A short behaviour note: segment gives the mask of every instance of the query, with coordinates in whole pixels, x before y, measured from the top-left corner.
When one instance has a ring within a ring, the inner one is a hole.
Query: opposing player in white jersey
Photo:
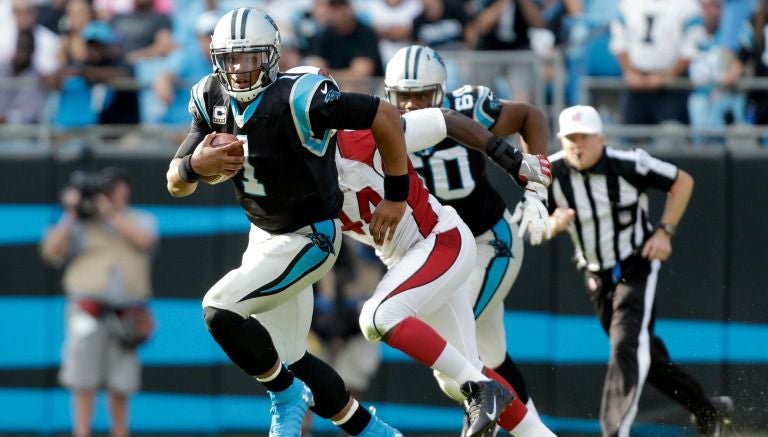
[[[527,183],[525,198],[513,216],[506,208],[504,201],[487,179],[485,155],[451,138],[434,142],[431,147],[414,153],[409,147],[411,159],[430,191],[444,204],[454,207],[473,232],[478,249],[475,267],[467,280],[477,326],[477,342],[482,362],[510,383],[535,416],[535,412],[521,373],[508,354],[503,320],[505,299],[518,274],[523,258],[523,243],[521,238],[525,231],[530,231],[530,240],[537,242],[550,232],[546,209],[540,199],[546,199],[546,189],[534,181]],[[496,99],[490,89],[483,86],[464,86],[450,93],[446,92],[447,73],[440,55],[431,48],[415,45],[400,49],[386,66],[385,85],[387,98],[403,112],[429,107],[440,107],[453,109],[480,123],[496,135],[521,134],[527,152],[546,153],[548,131],[544,115],[531,105]],[[486,155],[498,161],[504,150],[502,138],[489,135],[485,149]],[[502,419],[499,425],[508,430],[516,426],[516,418]]]
[[[471,232],[453,208],[441,205],[427,190],[413,168],[408,169],[411,179],[407,210],[391,241],[376,246],[368,226],[370,209],[381,200],[384,188],[381,163],[370,131],[343,131],[337,133],[337,164],[344,201],[341,217],[344,232],[362,242],[375,247],[379,256],[389,269],[362,310],[360,321],[364,335],[371,341],[383,341],[433,369],[442,389],[452,398],[465,401],[467,423],[463,436],[485,436],[493,432],[495,421],[488,420],[494,409],[487,411],[489,398],[484,392],[489,387],[500,387],[483,374],[474,334],[474,318],[465,283],[474,266],[475,244]],[[406,116],[406,142],[411,150],[421,149],[429,138],[445,137],[442,111],[433,109],[431,113],[413,113],[410,119]],[[503,414],[516,418],[513,435],[553,435],[544,425],[533,417],[522,423],[528,409],[516,398],[509,409],[497,402],[499,418]],[[524,156],[507,145],[519,160],[529,158],[519,173],[528,178],[543,179],[538,158],[531,155]],[[464,136],[465,140],[482,147],[491,134],[475,123],[481,134]],[[449,120],[466,124],[472,120],[455,113]],[[479,419],[486,423],[483,427],[473,426]]]

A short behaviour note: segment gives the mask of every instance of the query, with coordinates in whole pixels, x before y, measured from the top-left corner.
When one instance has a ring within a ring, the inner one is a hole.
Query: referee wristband
[[[676,225],[666,223],[662,223],[658,225],[657,229],[659,229],[665,232],[670,238],[674,237],[677,231],[677,229]]]
[[[403,175],[397,176],[384,175],[384,196],[386,200],[401,202],[407,200],[409,192],[409,187],[410,179],[407,173]]]
[[[183,157],[181,162],[178,168],[178,173],[183,182],[190,183],[195,183],[200,179],[200,175],[196,173],[192,167],[191,162],[192,154]]]

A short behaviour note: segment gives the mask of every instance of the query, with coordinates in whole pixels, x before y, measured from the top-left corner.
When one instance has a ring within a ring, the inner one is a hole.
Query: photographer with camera
[[[154,216],[130,207],[130,186],[123,170],[111,167],[98,172],[74,171],[69,184],[62,192],[61,200],[65,211],[58,223],[47,232],[42,242],[41,250],[43,259],[54,267],[64,266],[63,285],[68,301],[66,312],[66,333],[62,366],[59,375],[59,382],[73,392],[73,437],[88,437],[92,435],[92,419],[96,390],[104,388],[108,391],[112,437],[128,437],[128,396],[139,389],[140,369],[137,354],[137,346],[147,340],[152,330],[152,320],[145,306],[151,294],[150,256],[157,239],[157,228]]]

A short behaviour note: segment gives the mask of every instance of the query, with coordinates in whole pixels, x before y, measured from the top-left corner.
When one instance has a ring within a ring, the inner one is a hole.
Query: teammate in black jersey
[[[468,281],[476,322],[478,347],[483,364],[498,373],[512,385],[520,398],[533,413],[525,416],[520,422],[504,423],[504,416],[500,422],[505,429],[526,427],[528,422],[539,420],[528,395],[523,377],[507,353],[503,317],[504,309],[503,302],[516,278],[522,262],[523,244],[520,238],[527,230],[532,241],[539,242],[549,231],[548,213],[542,201],[546,196],[545,185],[529,182],[526,187],[526,198],[513,216],[507,209],[501,197],[491,185],[486,174],[486,158],[484,153],[462,146],[449,138],[431,148],[411,154],[411,160],[428,188],[442,203],[454,207],[473,232],[478,248],[476,265]],[[403,112],[428,107],[450,108],[478,121],[496,135],[504,136],[516,133],[521,134],[526,152],[546,154],[548,130],[544,114],[530,105],[496,99],[488,87],[467,85],[450,93],[446,92],[447,73],[439,53],[428,47],[415,45],[400,49],[389,62],[386,69],[385,88],[388,99]],[[490,143],[486,154],[498,162],[499,151]]]
[[[176,197],[194,193],[200,178],[212,183],[232,179],[239,202],[252,224],[241,266],[225,275],[207,292],[203,300],[205,322],[211,334],[234,363],[265,386],[272,400],[270,436],[299,436],[304,415],[310,406],[316,414],[330,419],[352,436],[400,436],[399,432],[377,418],[351,398],[338,374],[329,366],[305,351],[313,304],[312,287],[334,264],[342,236],[337,218],[342,202],[334,161],[335,143],[329,141],[335,129],[372,129],[386,170],[386,198],[377,206],[371,223],[378,244],[391,237],[404,212],[408,193],[407,158],[397,109],[373,96],[340,92],[333,82],[320,75],[291,75],[278,73],[277,63],[280,53],[280,34],[272,18],[257,9],[239,8],[224,15],[213,30],[211,48],[214,73],[201,79],[191,90],[190,111],[193,119],[191,130],[171,162],[167,173],[168,191]],[[211,147],[212,138],[223,132],[236,134],[238,140],[219,147]]]

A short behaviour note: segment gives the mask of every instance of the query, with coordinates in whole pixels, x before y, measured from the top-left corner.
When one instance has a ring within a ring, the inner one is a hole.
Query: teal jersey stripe
[[[697,16],[696,16],[689,19],[684,23],[683,28],[683,32],[688,32],[691,28],[699,26],[704,26],[704,23],[701,17]]]
[[[242,126],[251,118],[258,107],[263,97],[264,93],[263,92],[258,94],[258,96],[246,106],[245,110],[242,114]],[[230,97],[230,106],[232,110],[236,120],[241,114],[238,102],[234,97]]]
[[[490,266],[486,271],[484,282],[476,303],[473,309],[474,315],[476,319],[480,316],[496,293],[498,287],[507,271],[509,260],[511,258],[512,236],[509,227],[504,217],[496,223],[492,229],[494,235],[499,244],[508,249],[508,256],[495,256],[491,262]]]
[[[490,90],[485,87],[479,87],[480,91],[477,101],[475,105],[473,114],[473,118],[480,123],[485,127],[488,128],[494,124],[496,121],[483,110],[483,105],[488,98],[490,94]]]
[[[304,146],[316,155],[321,156],[325,154],[333,130],[325,130],[322,141],[314,138],[311,126],[309,112],[313,97],[318,87],[327,80],[325,77],[314,74],[306,74],[297,79],[293,86],[289,100],[294,122],[299,138]]]
[[[191,94],[199,113],[204,117],[209,127],[212,128],[212,125],[209,118],[204,101],[203,88],[201,85],[208,79],[203,79],[192,87]]]
[[[331,243],[335,242],[337,236],[337,232],[336,225],[334,220],[325,220],[325,221],[314,223],[311,227],[314,233],[321,234],[327,237]]]
[[[309,243],[309,248],[295,264],[285,277],[279,282],[271,287],[258,290],[258,294],[270,294],[281,291],[290,286],[322,265],[328,258],[329,254],[316,246],[315,244]],[[312,225],[314,232],[323,234],[333,242],[336,237],[336,230],[332,220],[316,223]]]

